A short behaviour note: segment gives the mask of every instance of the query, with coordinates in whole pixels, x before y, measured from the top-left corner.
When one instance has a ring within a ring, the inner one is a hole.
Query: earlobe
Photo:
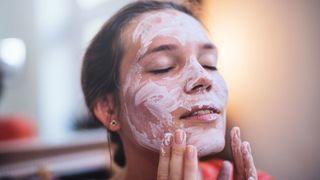
[[[95,106],[94,109],[94,113],[98,120],[107,128],[112,131],[118,131],[120,127],[120,125],[117,119],[116,120],[116,116],[114,108],[114,104],[110,98],[108,97],[104,100],[98,101]]]
[[[119,130],[120,126],[118,122],[116,122],[118,121],[114,119],[110,121],[109,126],[108,128],[110,129],[108,130],[115,131]]]

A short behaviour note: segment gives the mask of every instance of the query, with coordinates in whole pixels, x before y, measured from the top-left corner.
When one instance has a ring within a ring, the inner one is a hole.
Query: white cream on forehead
[[[187,40],[198,41],[208,41],[208,38],[200,23],[194,18],[184,13],[175,11],[153,11],[142,16],[141,21],[137,25],[133,32],[132,39],[133,42],[138,42],[139,38],[142,45],[139,50],[137,54],[138,57],[145,53],[155,37],[160,36],[165,36],[174,38],[182,44],[180,45],[185,45]],[[188,31],[185,30],[188,29]]]

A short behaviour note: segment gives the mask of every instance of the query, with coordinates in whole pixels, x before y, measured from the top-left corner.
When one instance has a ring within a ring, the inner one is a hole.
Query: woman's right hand
[[[186,133],[182,130],[178,128],[173,135],[170,133],[165,134],[165,136],[162,142],[159,162],[158,169],[157,180],[180,180],[182,179],[187,180],[196,180],[200,179],[200,172],[198,168],[198,162],[197,149],[192,145],[186,145]]]

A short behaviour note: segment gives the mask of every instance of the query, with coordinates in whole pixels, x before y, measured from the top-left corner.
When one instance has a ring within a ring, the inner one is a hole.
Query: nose
[[[187,75],[190,76],[187,78],[185,86],[185,91],[187,94],[191,94],[199,92],[208,91],[210,91],[212,87],[212,80],[210,80],[210,74],[200,65],[196,67],[190,67],[191,70],[187,73],[191,73]]]

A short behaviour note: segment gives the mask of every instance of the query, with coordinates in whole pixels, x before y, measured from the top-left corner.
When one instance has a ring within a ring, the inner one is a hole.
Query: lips
[[[191,111],[187,111],[183,113],[180,117],[181,120],[185,120],[202,121],[212,121],[216,120],[220,116],[221,112],[219,109],[213,106],[204,106],[198,107],[200,106],[196,106],[192,107]]]

